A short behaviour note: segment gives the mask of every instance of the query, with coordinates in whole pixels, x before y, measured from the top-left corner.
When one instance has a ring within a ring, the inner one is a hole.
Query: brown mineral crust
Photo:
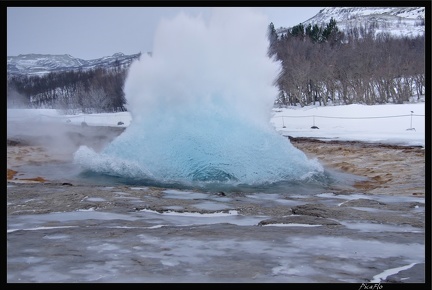
[[[296,138],[290,137],[290,142],[299,149],[303,151],[309,158],[315,158],[326,167],[367,178],[366,180],[356,181],[353,187],[364,193],[375,194],[408,195],[425,195],[425,150],[421,147],[359,142],[353,141],[335,141],[337,140],[326,141],[308,138]]]

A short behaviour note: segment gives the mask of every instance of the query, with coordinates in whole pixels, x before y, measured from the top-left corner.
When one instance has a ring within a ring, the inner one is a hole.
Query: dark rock
[[[260,226],[272,224],[298,224],[319,225],[340,225],[340,223],[334,220],[323,218],[308,216],[290,216],[286,217],[269,219],[261,221],[258,225]]]
[[[340,206],[345,207],[361,207],[380,208],[385,208],[386,206],[386,204],[375,200],[369,199],[361,199],[352,200],[345,202]]]

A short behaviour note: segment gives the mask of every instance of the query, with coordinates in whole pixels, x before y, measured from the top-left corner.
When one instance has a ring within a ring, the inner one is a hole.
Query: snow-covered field
[[[425,147],[425,102],[416,103],[376,105],[372,106],[362,105],[323,106],[293,107],[274,109],[270,121],[277,131],[284,135],[295,137],[309,137],[327,140],[335,140],[377,142],[388,144],[408,145]],[[71,124],[79,125],[83,122],[90,126],[102,126],[127,127],[133,121],[129,112],[92,114],[64,115],[55,110],[45,109],[7,109],[7,115],[8,121],[29,122],[65,122]],[[313,125],[319,129],[312,129]]]
[[[360,141],[367,142],[377,142],[387,144],[409,145],[416,146],[425,146],[425,102],[420,103],[375,105],[371,106],[354,104],[350,105],[318,107],[308,107],[300,108],[290,107],[286,109],[277,109],[271,121],[277,130],[283,134],[295,137],[310,137],[328,140]],[[312,129],[313,125],[319,129]]]

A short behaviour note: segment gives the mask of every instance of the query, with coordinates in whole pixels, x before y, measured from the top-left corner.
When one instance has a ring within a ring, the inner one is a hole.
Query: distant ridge
[[[93,69],[98,67],[107,68],[118,66],[123,67],[128,66],[135,60],[140,59],[141,53],[129,55],[124,54],[119,52],[114,54],[111,56],[107,56],[91,60],[85,60],[66,54],[61,55],[39,54],[21,54],[17,56],[7,56],[7,71],[8,75],[43,75],[51,72],[55,72],[75,70],[86,70]]]

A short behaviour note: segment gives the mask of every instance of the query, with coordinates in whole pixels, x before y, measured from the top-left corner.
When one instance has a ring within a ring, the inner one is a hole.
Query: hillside
[[[363,26],[370,27],[374,27],[376,33],[388,33],[394,36],[404,36],[413,37],[424,34],[425,30],[425,7],[326,7],[320,11],[313,17],[301,23],[306,27],[308,24],[321,26],[329,22],[331,18],[335,19],[338,27],[341,31],[345,31],[351,28]],[[282,27],[277,30],[278,34],[286,33],[289,28]]]

